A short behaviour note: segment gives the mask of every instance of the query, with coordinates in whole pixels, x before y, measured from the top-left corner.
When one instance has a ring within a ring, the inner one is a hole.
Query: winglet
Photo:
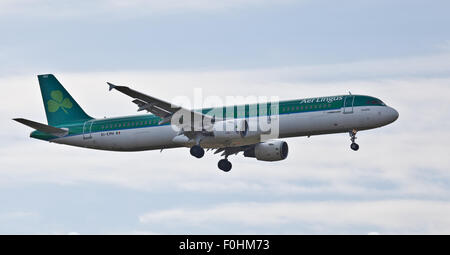
[[[110,91],[116,87],[117,86],[111,83],[107,82],[107,83],[109,86],[109,91]]]

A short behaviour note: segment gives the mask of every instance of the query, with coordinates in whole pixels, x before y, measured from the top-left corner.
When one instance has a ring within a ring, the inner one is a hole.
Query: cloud
[[[106,81],[130,86],[143,92],[169,101],[178,94],[191,96],[195,87],[203,88],[203,95],[277,95],[282,99],[287,99],[342,94],[350,90],[355,94],[367,94],[377,96],[400,112],[400,118],[390,126],[358,133],[358,139],[361,149],[357,153],[350,151],[348,134],[286,139],[290,147],[290,153],[287,160],[273,163],[261,162],[240,156],[230,158],[235,168],[229,173],[222,173],[215,167],[219,157],[208,154],[201,160],[193,160],[186,148],[130,153],[96,151],[42,142],[27,138],[30,129],[12,121],[13,117],[24,117],[45,123],[45,115],[35,74],[0,77],[0,84],[8,87],[8,92],[0,95],[3,105],[0,116],[5,121],[0,133],[3,145],[0,149],[0,186],[6,189],[17,185],[54,184],[66,186],[103,184],[145,192],[167,194],[174,196],[190,194],[201,198],[196,207],[170,205],[161,210],[146,210],[139,220],[146,225],[160,221],[166,226],[186,219],[188,225],[201,226],[206,222],[238,224],[228,230],[237,232],[238,225],[250,226],[255,232],[262,231],[260,221],[267,222],[275,232],[275,225],[301,224],[305,229],[304,233],[341,233],[355,226],[361,226],[361,233],[377,232],[384,233],[448,233],[448,223],[443,214],[449,211],[447,201],[450,194],[450,163],[447,146],[450,142],[450,109],[446,106],[450,99],[450,77],[446,72],[448,55],[426,56],[394,60],[390,59],[320,66],[243,70],[180,71],[57,73],[59,79],[87,112],[97,117],[136,114],[136,108],[129,98],[119,93],[108,92]],[[152,228],[152,232],[165,233],[164,228]],[[376,69],[377,79],[361,78],[371,76]],[[303,231],[287,228],[286,232],[297,233]],[[210,229],[202,229],[208,233],[215,232]]]
[[[18,182],[51,182],[63,184],[72,184],[82,182],[101,182],[147,191],[169,188],[180,191],[201,192],[261,192],[271,194],[365,194],[371,196],[409,195],[442,197],[448,195],[450,191],[445,184],[450,178],[446,170],[450,167],[446,146],[450,141],[447,129],[450,125],[450,120],[441,116],[450,116],[450,111],[446,106],[450,96],[449,78],[427,79],[421,78],[368,81],[304,82],[300,79],[291,79],[281,75],[276,79],[277,69],[272,73],[268,70],[261,71],[163,72],[81,73],[56,75],[86,111],[96,117],[135,114],[136,109],[129,99],[121,94],[107,91],[106,81],[129,85],[138,90],[169,101],[176,95],[191,95],[194,87],[204,87],[204,95],[249,95],[259,93],[267,95],[279,95],[281,99],[340,94],[350,90],[354,93],[370,94],[381,98],[388,104],[398,109],[400,113],[400,119],[389,127],[359,133],[361,150],[356,154],[348,150],[349,141],[347,134],[288,139],[290,154],[287,160],[274,163],[261,162],[241,156],[231,157],[234,167],[233,172],[226,176],[216,170],[216,162],[220,157],[209,154],[200,161],[192,160],[186,148],[169,150],[132,153],[124,153],[97,151],[46,143],[27,138],[31,129],[9,120],[2,128],[4,147],[0,148],[4,168],[0,173],[3,185]],[[46,122],[36,78],[32,75],[0,79],[1,84],[10,84],[10,93],[1,99],[5,106],[0,111],[2,118],[24,117]],[[439,138],[439,142],[430,142],[430,136],[423,135],[431,132]],[[434,175],[433,179],[424,178],[423,170]],[[440,125],[430,125],[435,119],[440,119]],[[373,155],[383,156],[383,160],[373,160]],[[148,161],[161,163],[148,166]],[[441,183],[436,185],[434,179],[440,179]],[[18,98],[27,104],[18,103]],[[328,155],[325,162],[322,155]],[[190,168],[184,168],[188,161]],[[34,167],[28,168],[31,161]]]
[[[0,221],[21,220],[19,219],[30,218],[34,218],[38,216],[37,213],[33,212],[21,211],[12,211],[14,212],[10,212],[0,213]]]
[[[144,230],[132,230],[134,231],[120,232],[114,232],[108,234],[115,235],[161,235],[161,234],[156,232]]]
[[[398,58],[373,59],[333,64],[326,64],[307,66],[292,66],[277,68],[273,68],[266,70],[257,70],[254,72],[262,74],[261,79],[269,77],[270,80],[283,78],[281,80],[296,80],[329,82],[355,80],[366,80],[397,79],[429,77],[444,75],[450,75],[450,54],[444,52],[439,54],[420,56],[414,56]]]
[[[260,227],[276,227],[278,233],[287,234],[299,234],[306,233],[314,229],[328,230],[345,229],[351,226],[355,229],[362,228],[376,228],[387,234],[417,233],[436,234],[450,233],[450,220],[447,216],[450,212],[450,203],[439,201],[393,200],[386,200],[382,201],[367,201],[349,202],[345,201],[297,202],[263,203],[237,203],[216,205],[208,208],[180,208],[172,210],[165,210],[147,213],[139,217],[141,224],[152,224],[157,223],[165,225],[180,224],[186,224],[199,227],[209,225],[216,226],[222,224],[232,224],[237,226],[237,232],[246,229],[256,229]],[[289,227],[289,225],[295,226],[295,228]]]
[[[289,1],[284,0],[280,1],[266,0],[168,0],[164,1],[156,0],[135,0],[129,1],[111,0],[107,0],[109,4],[118,8],[127,7],[132,7],[137,8],[146,7],[151,9],[160,10],[180,9],[197,10],[208,10],[225,9],[237,7],[253,6],[262,5],[273,4],[287,2],[295,2],[287,0]]]
[[[447,40],[437,45],[437,48],[444,52],[450,52],[450,40]]]
[[[0,13],[7,14],[26,14],[51,18],[77,17],[81,16],[83,17],[94,14],[119,14],[127,16],[131,14],[136,15],[161,14],[171,13],[203,11],[215,11],[258,6],[276,5],[297,2],[294,0],[283,0],[279,1],[267,0],[132,0],[128,1],[114,0],[75,1],[63,0],[59,1],[43,0],[2,0],[0,3]]]

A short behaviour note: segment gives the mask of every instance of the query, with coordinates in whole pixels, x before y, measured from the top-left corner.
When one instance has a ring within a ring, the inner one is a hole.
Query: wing
[[[249,145],[234,147],[226,147],[217,149],[214,153],[214,154],[218,154],[218,153],[222,152],[221,156],[225,156],[228,157],[228,156],[233,154],[237,155],[238,153],[242,151],[245,152],[245,151],[250,149],[254,147],[257,144],[251,144],[253,145]]]
[[[173,117],[175,113],[179,114],[182,116],[191,116],[191,120],[199,122],[203,122],[205,119],[209,119],[209,123],[213,123],[214,119],[210,116],[181,107],[151,96],[142,93],[125,86],[119,86],[106,82],[109,86],[109,90],[115,89],[135,99],[132,102],[138,106],[138,111],[146,110],[163,119],[158,124],[163,124],[171,122]],[[192,123],[191,126],[200,125],[202,123]]]

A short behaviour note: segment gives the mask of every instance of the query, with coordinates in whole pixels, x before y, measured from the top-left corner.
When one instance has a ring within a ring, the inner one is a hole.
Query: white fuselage
[[[304,136],[348,132],[354,129],[358,130],[365,130],[380,127],[388,124],[394,121],[398,116],[397,112],[392,108],[387,106],[362,106],[358,107],[354,107],[350,110],[343,108],[339,109],[297,113],[283,114],[271,116],[273,121],[279,121],[279,134],[277,138]],[[188,145],[177,142],[175,138],[179,133],[170,125],[159,125],[161,126],[143,127],[126,129],[118,131],[100,132],[86,132],[82,134],[53,139],[51,142],[95,149],[117,151],[136,151],[160,149],[180,147],[185,147]],[[208,136],[203,138],[200,143],[203,148],[215,148],[239,146],[253,144],[260,142],[259,137],[252,136],[232,141],[219,140],[212,136]],[[247,119],[250,121],[254,121],[256,117]]]

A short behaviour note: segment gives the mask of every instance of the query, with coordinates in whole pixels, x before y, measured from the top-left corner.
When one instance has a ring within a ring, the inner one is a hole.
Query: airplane
[[[194,110],[184,108],[142,93],[125,86],[119,86],[108,82],[109,90],[116,90],[132,98],[132,102],[138,106],[138,111],[146,110],[149,114],[109,118],[93,118],[86,113],[52,74],[41,74],[38,78],[48,124],[41,123],[21,118],[12,119],[34,129],[30,137],[54,143],[110,151],[131,151],[158,150],[181,147],[190,148],[190,154],[196,158],[202,158],[207,150],[215,150],[215,154],[220,153],[224,158],[218,162],[218,168],[226,173],[233,167],[227,157],[243,152],[244,157],[250,157],[262,161],[278,161],[286,159],[288,155],[288,145],[286,141],[278,139],[283,138],[340,133],[349,133],[351,142],[350,148],[356,152],[360,146],[355,142],[357,132],[384,126],[394,122],[399,116],[398,112],[379,99],[371,96],[350,94],[334,96],[300,99],[262,104],[250,104]],[[275,139],[262,139],[263,135],[271,132],[258,127],[249,129],[260,118],[265,118],[269,122],[277,122],[277,130]]]

